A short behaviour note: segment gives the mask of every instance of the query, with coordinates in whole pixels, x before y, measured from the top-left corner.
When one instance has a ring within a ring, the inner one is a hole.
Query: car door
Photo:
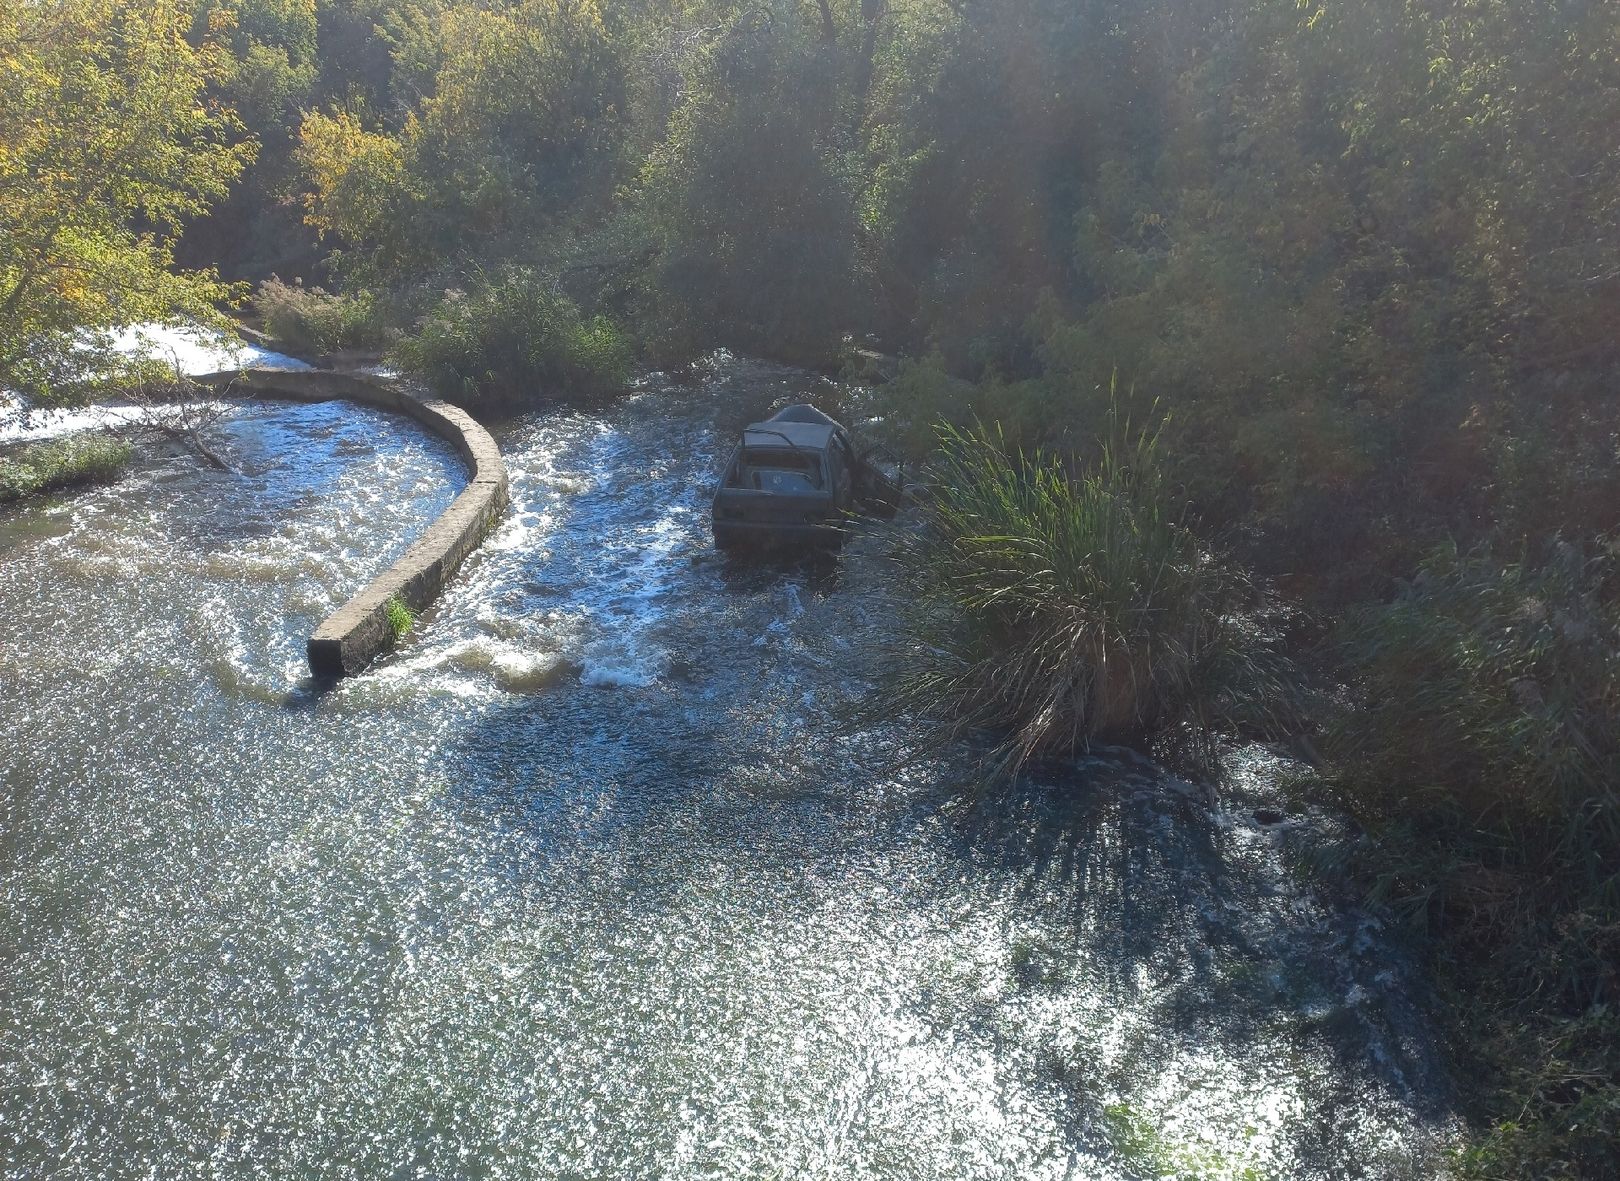
[[[842,434],[834,434],[828,451],[835,508],[838,512],[846,512],[852,509],[854,501],[854,459]]]

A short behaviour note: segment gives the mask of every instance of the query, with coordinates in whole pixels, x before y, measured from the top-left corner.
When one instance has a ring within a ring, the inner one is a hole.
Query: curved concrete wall
[[[338,677],[360,671],[395,641],[387,619],[387,603],[396,597],[416,613],[429,606],[507,504],[508,476],[498,448],[488,432],[463,410],[445,402],[418,398],[381,379],[321,370],[293,371],[243,370],[206,375],[193,379],[223,391],[259,397],[315,402],[341,398],[411,417],[450,442],[466,464],[471,478],[467,487],[394,564],[372,581],[320,625],[307,642],[310,670],[319,677]]]

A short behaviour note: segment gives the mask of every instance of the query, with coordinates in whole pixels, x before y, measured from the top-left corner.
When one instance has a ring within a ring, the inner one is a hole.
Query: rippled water
[[[404,422],[344,405],[245,407],[228,422],[235,476],[154,460],[120,485],[0,517],[0,1166],[7,1177],[1427,1177],[1452,1128],[1409,969],[1371,919],[1315,896],[1288,871],[1280,834],[1131,758],[1084,760],[959,822],[940,808],[955,763],[897,767],[907,722],[863,722],[895,588],[870,537],[822,567],[730,564],[708,546],[705,496],[726,437],[753,412],[807,392],[800,374],[722,357],[690,385],[658,383],[604,413],[538,413],[499,431],[513,475],[514,510],[398,654],[325,694],[305,683],[301,645],[315,622],[383,565],[460,485],[454,456]],[[1250,751],[1243,772],[1261,791],[1276,769]]]

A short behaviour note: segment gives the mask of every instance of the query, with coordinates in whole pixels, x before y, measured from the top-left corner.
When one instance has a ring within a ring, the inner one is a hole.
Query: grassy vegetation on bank
[[[47,441],[25,444],[0,457],[0,503],[22,500],[33,496],[78,485],[112,482],[126,469],[131,453],[129,442],[106,435],[85,433]]]
[[[507,268],[478,278],[467,290],[447,290],[397,345],[393,354],[403,367],[419,374],[445,396],[470,407],[510,407],[562,398],[590,401],[623,389],[629,375],[633,355],[629,341],[606,315],[588,316],[552,281],[528,268]]]
[[[320,287],[284,282],[273,276],[259,284],[253,298],[253,307],[261,318],[266,332],[283,348],[294,355],[319,356],[345,349],[381,345],[387,337],[377,299],[369,293],[353,295],[333,294]]]
[[[1375,902],[1425,934],[1476,1134],[1455,1164],[1468,1179],[1620,1177],[1620,545],[1552,540],[1531,548],[1438,546],[1391,596],[1332,613],[1306,656],[1322,691],[1306,699],[1274,646],[1249,618],[1258,602],[1245,577],[1215,558],[1184,518],[1186,488],[1165,478],[1164,432],[1126,436],[1105,416],[1101,439],[1058,455],[1014,447],[999,428],[940,426],[920,532],[903,534],[897,552],[913,590],[901,698],[957,737],[971,730],[991,737],[991,771],[1011,772],[1029,755],[1078,751],[1091,741],[1123,742],[1156,753],[1206,749],[1209,734],[1304,732],[1326,752],[1317,795],[1356,819],[1365,835],[1340,860]],[[958,412],[979,405],[985,391],[956,389]]]
[[[1482,1135],[1462,1158],[1462,1174],[1475,1179],[1620,1177],[1620,582],[1614,547],[1554,540],[1515,552],[1437,550],[1391,600],[1356,608],[1344,628],[1341,652],[1357,696],[1328,734],[1338,797],[1375,838],[1356,864],[1378,897],[1430,933],[1437,976],[1452,998],[1453,1033]]]
[[[393,596],[385,604],[385,618],[392,640],[396,645],[406,638],[415,625],[416,616],[399,596]]]

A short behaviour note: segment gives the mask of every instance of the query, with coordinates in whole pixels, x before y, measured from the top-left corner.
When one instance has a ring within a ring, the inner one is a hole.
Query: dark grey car
[[[858,454],[846,428],[816,408],[802,404],[787,407],[768,420],[748,425],[722,474],[713,501],[713,528],[716,545],[725,548],[747,545],[839,544],[843,537],[842,521],[859,508],[892,509],[898,502],[899,481],[878,469],[869,456]]]

